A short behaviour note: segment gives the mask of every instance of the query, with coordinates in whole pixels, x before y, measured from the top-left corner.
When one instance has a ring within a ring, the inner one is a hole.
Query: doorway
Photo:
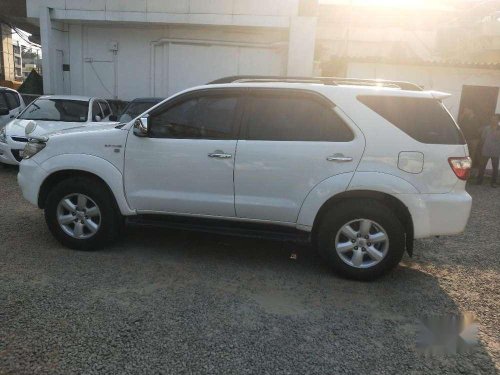
[[[473,110],[479,121],[481,127],[488,125],[491,117],[495,112],[497,105],[499,91],[499,87],[487,86],[475,86],[463,85],[458,118],[460,118],[465,108],[469,108]]]

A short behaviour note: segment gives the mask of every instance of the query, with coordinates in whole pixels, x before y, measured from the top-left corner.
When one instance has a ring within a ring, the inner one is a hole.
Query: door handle
[[[211,158],[227,159],[232,158],[232,155],[230,154],[224,153],[223,151],[217,150],[212,153],[210,153],[207,155]]]
[[[336,154],[326,158],[327,161],[336,162],[349,162],[353,161],[353,158],[351,157],[347,157],[342,154]]]

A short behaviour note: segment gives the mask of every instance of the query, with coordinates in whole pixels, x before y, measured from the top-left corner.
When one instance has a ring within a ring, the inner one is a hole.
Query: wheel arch
[[[319,227],[326,213],[333,207],[341,202],[360,199],[372,199],[380,202],[391,208],[403,225],[405,229],[406,245],[406,250],[411,257],[413,253],[414,226],[411,214],[407,206],[402,201],[390,194],[382,192],[370,190],[352,190],[340,193],[327,200],[320,208],[314,220],[312,231],[312,238],[315,243],[316,241]]]
[[[62,181],[70,178],[83,177],[94,179],[98,181],[105,186],[109,193],[114,196],[111,189],[107,183],[102,178],[95,174],[90,172],[81,170],[73,169],[62,169],[54,172],[45,178],[40,188],[38,198],[38,208],[44,209],[47,198],[52,188]]]
[[[46,171],[47,175],[40,185],[37,202],[39,207],[43,208],[44,203],[50,188],[63,179],[74,176],[85,176],[95,178],[102,183],[111,193],[122,215],[127,216],[137,214],[129,206],[125,196],[122,172],[113,164],[109,161],[97,156],[84,154],[62,154],[50,158],[41,163],[40,167]]]

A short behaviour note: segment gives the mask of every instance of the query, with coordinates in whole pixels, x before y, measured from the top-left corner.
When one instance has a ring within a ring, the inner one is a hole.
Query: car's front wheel
[[[85,177],[76,177],[62,181],[55,186],[48,196],[45,208],[45,219],[52,234],[64,245],[70,248],[80,250],[95,250],[111,242],[119,232],[120,226],[120,216],[115,207],[113,197],[106,187],[99,180]]]
[[[379,277],[393,269],[400,261],[404,253],[405,245],[405,233],[404,228],[396,215],[385,205],[380,201],[364,200],[351,200],[340,203],[329,211],[321,222],[318,235],[318,245],[320,253],[330,264],[335,271],[345,277],[361,280],[369,280]]]

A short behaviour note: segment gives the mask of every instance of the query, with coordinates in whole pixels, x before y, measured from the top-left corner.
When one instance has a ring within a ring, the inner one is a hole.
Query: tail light
[[[448,160],[451,167],[456,176],[461,180],[467,180],[469,177],[472,164],[472,161],[470,157],[450,157]]]

